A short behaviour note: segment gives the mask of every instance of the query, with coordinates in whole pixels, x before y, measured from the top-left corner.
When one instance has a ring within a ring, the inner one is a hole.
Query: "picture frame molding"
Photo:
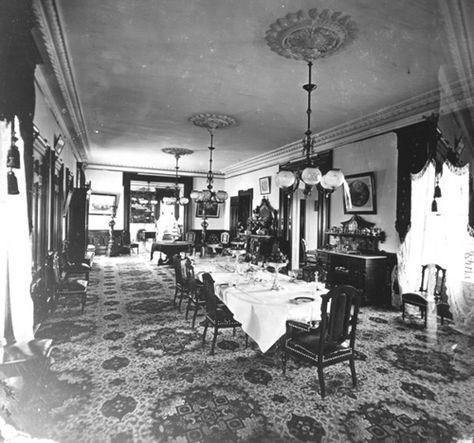
[[[359,180],[365,183],[368,187],[370,192],[367,204],[361,207],[357,207],[352,204],[352,208],[349,209],[348,206],[345,195],[343,193],[343,200],[344,214],[377,214],[376,197],[376,188],[375,173],[373,171],[361,173],[346,175],[345,178],[347,183],[350,191],[350,186],[353,181]]]
[[[271,178],[270,176],[260,177],[259,180],[260,194],[263,195],[267,195],[271,194]]]
[[[219,218],[220,216],[220,204],[216,202],[217,203],[213,203],[213,205],[212,212],[208,213],[206,212],[205,216],[208,218]],[[202,202],[196,202],[195,215],[196,218],[202,218],[204,215],[203,207],[204,203]],[[214,207],[216,208],[214,212]]]
[[[92,192],[89,199],[89,215],[108,216],[112,216],[114,213],[114,207],[117,208],[118,197],[117,194],[113,194],[96,192]],[[110,199],[107,209],[101,210],[94,209],[93,204],[94,206],[94,197],[109,197]]]

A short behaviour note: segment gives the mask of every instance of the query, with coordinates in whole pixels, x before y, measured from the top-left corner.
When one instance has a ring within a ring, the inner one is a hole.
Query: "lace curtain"
[[[467,231],[469,198],[469,180],[468,167],[458,168],[448,167],[444,164],[442,175],[438,181],[443,197],[437,199],[438,211],[433,213],[432,207],[435,179],[435,168],[433,163],[429,162],[424,169],[424,173],[412,175],[411,190],[411,226],[398,253],[398,276],[401,293],[417,290],[420,285],[422,264],[435,263],[447,269],[446,280],[448,301],[453,315],[456,328],[468,334],[474,334],[474,284],[464,280],[465,255],[472,242]],[[395,305],[399,305],[400,300],[395,300]]]
[[[25,180],[25,172],[23,160],[23,145],[22,138],[18,136],[17,145],[19,149],[21,169],[14,170],[18,182],[19,194],[11,195],[7,194],[7,154],[11,141],[10,125],[0,120],[0,216],[2,221],[0,233],[0,340],[5,343],[6,327],[10,322],[15,341],[27,341],[33,339],[33,305],[30,293],[31,271],[31,246],[28,223],[26,187]],[[15,126],[19,127],[18,120]]]

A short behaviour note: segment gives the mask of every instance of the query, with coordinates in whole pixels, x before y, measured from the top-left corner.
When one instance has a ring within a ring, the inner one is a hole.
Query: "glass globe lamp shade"
[[[341,186],[344,181],[344,176],[341,170],[337,169],[336,169],[328,171],[322,178],[321,181],[321,186],[326,189],[333,190],[340,186]]]
[[[179,200],[179,204],[181,205],[185,205],[189,203],[189,198],[185,197],[181,197]]]
[[[201,193],[202,197],[201,196],[201,201],[206,202],[210,201],[211,197],[212,196],[211,191],[207,190],[203,190]]]
[[[201,192],[196,190],[194,190],[190,193],[190,197],[192,200],[199,201],[201,197]]]
[[[302,171],[301,176],[301,178],[304,183],[310,186],[314,186],[315,185],[321,181],[322,175],[320,169],[317,167],[307,167]]]
[[[276,183],[278,187],[283,188],[287,188],[293,186],[296,181],[296,177],[294,173],[290,171],[281,171],[277,173],[276,179]]]
[[[216,197],[219,202],[223,202],[227,200],[228,196],[227,192],[222,190],[218,190],[216,194]]]

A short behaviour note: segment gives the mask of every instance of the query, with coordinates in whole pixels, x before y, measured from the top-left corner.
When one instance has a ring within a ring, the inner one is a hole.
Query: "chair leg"
[[[212,342],[210,355],[214,355],[215,346],[217,338],[218,331],[218,327],[216,325],[214,328],[214,333],[213,340]]]
[[[351,373],[353,385],[354,389],[357,385],[357,380],[355,368],[355,364],[353,359],[350,359],[349,362]]]
[[[178,296],[178,291],[179,289],[177,283],[175,287],[175,292],[173,300],[173,304],[176,308],[176,304]]]
[[[427,327],[427,312],[426,308],[423,309],[424,313],[424,325],[426,329]]]
[[[236,329],[234,326],[233,331],[233,335],[234,337],[236,333]]]
[[[178,308],[179,312],[181,312],[182,301],[184,297],[184,290],[182,287],[181,290],[179,299]]]
[[[318,376],[320,387],[321,394],[321,398],[325,399],[325,385],[323,372],[323,368],[322,366],[318,366]]]
[[[196,304],[193,315],[192,324],[192,329],[194,329],[197,316],[198,310],[199,310],[199,306],[200,305]]]
[[[203,335],[202,340],[202,346],[204,347],[206,336],[207,331],[208,327],[208,323],[207,319],[206,319],[204,327]]]
[[[402,302],[402,319],[405,320],[405,304],[406,303]]]
[[[187,308],[186,307],[185,319],[188,320],[188,316],[190,308],[191,302],[191,297],[188,297]]]

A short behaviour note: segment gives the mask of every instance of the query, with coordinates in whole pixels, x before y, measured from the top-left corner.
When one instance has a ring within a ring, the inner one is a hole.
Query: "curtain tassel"
[[[437,202],[436,199],[433,199],[431,207],[431,211],[434,212],[438,212]]]
[[[14,142],[18,139],[15,137],[12,138],[12,143],[8,151],[7,156],[7,167],[12,168],[19,169],[20,167],[20,154],[18,148]]]
[[[18,183],[17,179],[13,171],[11,170],[7,173],[7,177],[8,193],[10,195],[14,195],[19,194]]]

